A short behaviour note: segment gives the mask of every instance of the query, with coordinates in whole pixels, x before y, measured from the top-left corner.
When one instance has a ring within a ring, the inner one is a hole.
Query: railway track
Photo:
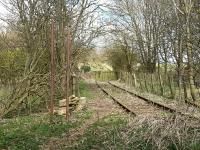
[[[96,82],[97,86],[107,95],[113,99],[115,103],[119,105],[121,107],[127,112],[129,112],[135,116],[143,116],[147,117],[150,116],[157,117],[162,115],[168,115],[167,112],[163,112],[163,110],[152,105],[145,103],[147,102],[142,101],[138,98],[133,96],[130,94],[129,93],[120,91],[120,90],[113,87],[107,83],[101,83],[101,85]]]
[[[200,106],[196,104],[189,101],[185,100],[185,103],[196,108],[200,109]]]
[[[129,108],[121,103],[114,97],[110,94],[97,83],[97,82],[96,80],[96,84],[98,87],[100,89],[108,96],[117,104],[121,107],[127,112],[135,116],[136,116],[136,113],[135,113]]]
[[[171,113],[177,112],[175,113],[180,113],[175,109],[171,108],[167,106],[165,106],[162,104],[152,101],[149,99],[137,94],[132,91],[130,91],[121,87],[118,86],[114,84],[109,81],[108,83],[113,86],[123,91],[125,91],[133,95],[142,99],[148,103],[150,103],[158,107],[163,107],[164,110],[167,110],[173,112]],[[189,106],[196,107],[194,108],[200,109],[200,106],[194,103],[190,102],[186,100],[185,99],[185,103]]]
[[[195,116],[178,111],[176,109],[172,108],[169,107],[159,103],[152,101],[146,98],[134,93],[133,92],[123,88],[111,83],[112,82],[108,82],[110,86],[114,87],[116,91],[117,88],[118,89],[121,90],[117,92],[118,94],[114,96],[111,94],[109,93],[112,93],[112,90],[106,90],[105,87],[103,89],[96,81],[97,86],[116,103],[121,107],[127,112],[131,113],[131,114],[135,115],[135,116],[145,112],[155,113],[162,113],[163,115],[163,111],[166,112],[167,112],[180,115],[183,116],[194,119],[198,119],[199,120],[200,118],[199,118]],[[123,92],[127,93],[131,95],[133,96],[131,97],[135,97],[134,99],[130,97],[128,97],[129,101],[130,102],[125,104],[125,102],[121,100],[120,101],[119,95],[121,95],[120,91]],[[136,101],[137,103],[137,104],[135,103]],[[142,102],[143,100],[143,104]],[[109,91],[111,92],[108,92]]]
[[[114,87],[126,92],[139,98],[150,104],[152,104],[152,105],[162,109],[171,112],[169,113],[173,113],[177,112],[175,109],[171,108],[168,107],[158,103],[152,101],[146,98],[134,93],[133,92],[126,89],[120,87],[116,85],[111,83],[112,82],[107,82]]]

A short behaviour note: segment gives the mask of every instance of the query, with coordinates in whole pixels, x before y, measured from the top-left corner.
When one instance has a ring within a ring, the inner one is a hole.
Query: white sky
[[[0,12],[1,14],[5,14],[6,13],[6,9],[3,7],[2,3],[6,1],[4,0],[0,0]]]
[[[2,4],[3,3],[7,1],[5,0],[0,0],[0,27],[7,25],[6,24],[3,20],[2,22],[2,18],[5,18],[5,16],[7,13],[7,11]]]
[[[96,39],[95,39],[94,43],[96,47],[97,51],[97,52],[101,52],[102,50],[103,49],[104,49],[107,44],[107,42],[108,44],[110,40],[109,35],[104,35],[100,37]],[[100,20],[102,21],[99,21],[104,23],[102,24],[106,24],[106,22],[109,22],[109,18],[107,13],[101,12]],[[112,3],[112,0],[100,0],[99,3],[104,5],[108,5]],[[105,28],[106,30],[110,28],[111,27],[107,26]],[[106,11],[108,11],[108,9],[104,8],[102,8]]]
[[[7,11],[2,4],[3,3],[4,3],[8,0],[0,0],[0,30],[4,28],[3,27],[7,26],[6,25],[6,23],[2,21],[1,17],[2,18],[6,18],[5,17],[8,12]],[[94,41],[94,45],[95,43],[97,49],[100,50],[105,46],[105,41],[106,41],[105,37],[100,37],[98,38]],[[112,0],[99,0],[99,3],[103,5],[110,4]],[[101,18],[102,22],[104,19],[102,18],[106,18],[106,14],[104,15],[103,13],[101,17],[102,19]]]

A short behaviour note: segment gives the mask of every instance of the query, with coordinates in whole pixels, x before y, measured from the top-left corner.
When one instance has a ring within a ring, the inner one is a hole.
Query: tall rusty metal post
[[[66,40],[67,44],[66,43],[67,47],[67,53],[66,58],[67,56],[66,60],[67,58],[67,76],[66,91],[67,89],[66,94],[66,119],[70,118],[69,117],[69,102],[70,98],[69,100],[70,94],[70,82],[71,72],[70,74],[71,70],[70,72],[71,66],[71,46],[72,48],[71,43],[72,45],[71,40],[71,29],[69,24],[68,23],[67,30],[67,42]]]
[[[66,78],[67,76],[66,85],[66,119],[70,118],[69,117],[69,109],[70,93],[70,87],[71,71],[71,59],[72,43],[71,22],[72,10],[72,6],[70,3],[69,8],[69,12],[68,16],[69,14],[68,18],[69,17],[67,21],[67,33],[66,48],[66,52],[67,68],[66,66],[67,70],[66,71],[67,75]]]
[[[50,51],[51,59],[51,64],[50,68],[51,72],[50,77],[50,123],[54,122],[53,121],[54,109],[55,93],[55,81],[56,71],[55,67],[56,69],[55,54],[55,24],[54,20],[52,20],[51,29],[51,53]]]

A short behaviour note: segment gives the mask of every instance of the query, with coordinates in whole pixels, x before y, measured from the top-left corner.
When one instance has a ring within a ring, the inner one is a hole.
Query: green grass
[[[80,83],[80,96],[83,97],[87,97],[89,99],[93,98],[94,94],[92,92],[89,88],[85,81],[81,80]]]
[[[7,119],[6,123],[0,123],[0,149],[24,150],[30,149],[32,150],[36,150],[40,148],[39,146],[45,144],[50,138],[54,137],[58,137],[58,138],[64,134],[67,134],[71,128],[75,128],[78,127],[83,124],[85,120],[89,119],[92,115],[93,112],[89,110],[85,109],[84,110],[79,112],[75,112],[75,116],[74,114],[75,119],[70,122],[66,122],[64,117],[58,116],[54,116],[54,124],[50,124],[49,121],[49,116],[47,115],[37,115],[18,117],[11,119]],[[87,85],[84,81],[81,81],[80,88],[81,96],[85,97],[90,98],[94,95],[93,94],[89,89]],[[0,96],[3,97],[5,93],[5,91],[4,90],[0,90]]]
[[[8,120],[8,122],[4,124],[0,124],[0,149],[24,150],[30,149],[35,150],[39,149],[39,145],[40,145],[46,142],[52,137],[58,137],[62,135],[64,133],[68,133],[69,129],[77,126],[77,124],[75,123],[66,122],[63,117],[57,116],[54,120],[54,121],[58,122],[54,124],[50,124],[48,115],[43,115],[39,116],[34,116],[20,117],[13,119]]]
[[[75,112],[76,118],[79,119],[78,121],[83,123],[85,120],[90,119],[93,113],[92,111],[85,108],[85,109],[79,112]]]
[[[77,128],[81,126],[84,122],[85,120],[89,119],[92,115],[93,112],[87,109],[86,109],[79,112],[75,112],[74,115],[74,119],[70,121],[67,122],[64,117],[60,116],[54,116],[53,118],[54,124],[50,124],[49,121],[49,115],[36,115],[21,117],[19,117],[12,119],[7,120],[6,123],[1,123],[0,126],[0,149],[22,150],[28,150],[26,149],[37,150],[41,148],[38,146],[45,144],[50,138],[55,137],[59,138],[60,137],[64,134],[68,134],[69,130],[73,128]]]

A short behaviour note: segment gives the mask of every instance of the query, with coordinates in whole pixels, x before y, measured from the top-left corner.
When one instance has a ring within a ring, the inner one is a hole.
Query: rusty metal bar
[[[69,115],[69,104],[70,88],[70,82],[71,74],[70,76],[71,62],[71,46],[72,48],[71,43],[72,45],[71,40],[71,29],[69,25],[68,24],[67,31],[67,56],[66,54],[67,60],[67,76],[66,91],[67,89],[66,94],[66,119],[68,119]]]
[[[51,64],[50,68],[51,72],[50,77],[50,122],[54,121],[53,120],[54,110],[55,92],[55,79],[56,73],[55,66],[56,68],[55,55],[55,24],[54,20],[52,20],[51,29],[51,52],[50,50],[51,58]]]

